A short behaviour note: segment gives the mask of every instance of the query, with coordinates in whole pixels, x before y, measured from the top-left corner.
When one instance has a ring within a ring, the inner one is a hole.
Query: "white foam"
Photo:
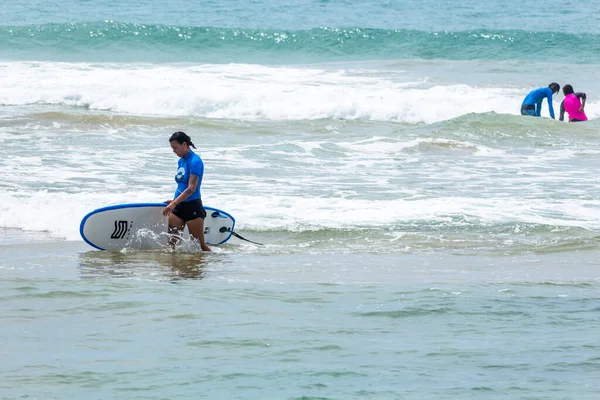
[[[334,197],[327,198],[310,196],[269,195],[253,196],[246,193],[241,195],[206,196],[207,205],[225,209],[236,218],[238,229],[252,229],[262,231],[300,231],[328,229],[350,229],[373,228],[388,229],[417,223],[458,225],[471,222],[477,226],[506,223],[523,224],[542,224],[569,227],[579,227],[592,230],[600,227],[590,208],[600,209],[600,201],[557,200],[550,202],[544,200],[456,197],[440,197],[436,198],[375,200]],[[86,193],[72,194],[40,191],[31,196],[15,195],[4,193],[0,194],[0,227],[46,232],[53,236],[73,240],[80,240],[79,225],[82,218],[93,209],[117,203],[157,201],[154,193],[136,191],[117,194],[111,193]]]
[[[304,120],[327,118],[360,119],[383,121],[398,121],[412,123],[441,121],[469,113],[493,112],[517,114],[523,90],[498,87],[479,87],[460,84],[424,84],[426,77],[419,78],[396,71],[375,70],[368,75],[359,70],[277,67],[237,64],[188,66],[184,65],[92,64],[6,62],[0,64],[0,103],[5,105],[44,104],[67,105],[141,115],[186,116],[235,119]],[[590,104],[590,110],[596,114],[595,104]]]
[[[553,131],[550,122],[530,134],[514,135],[501,127],[498,136],[470,132],[454,131],[455,122],[428,127],[334,121],[311,132],[309,124],[265,123],[238,133],[216,125],[206,136],[195,135],[204,129],[193,126],[192,136],[203,141],[206,170],[202,190],[205,204],[232,213],[241,229],[300,231],[310,230],[380,228],[418,224],[540,224],[600,229],[594,210],[600,209],[600,202],[593,200],[596,180],[592,166],[597,154],[595,124],[565,124]],[[524,89],[448,84],[425,85],[413,77],[381,71],[369,75],[347,70],[239,65],[186,66],[180,65],[132,65],[37,63],[3,63],[0,78],[0,103],[17,105],[44,102],[140,114],[204,116],[213,118],[274,119],[358,118],[408,122],[435,122],[474,112],[517,113]],[[174,192],[173,176],[177,160],[168,147],[163,129],[136,125],[109,128],[88,124],[94,131],[86,131],[77,122],[22,119],[0,130],[0,185],[0,227],[48,233],[71,240],[79,240],[79,223],[85,214],[97,208],[120,203],[164,201]],[[592,100],[587,107],[590,118],[600,111]]]

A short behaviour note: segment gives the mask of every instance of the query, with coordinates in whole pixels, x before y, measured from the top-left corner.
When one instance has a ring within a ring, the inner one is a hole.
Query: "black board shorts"
[[[173,209],[172,213],[179,218],[187,222],[198,218],[205,219],[206,215],[207,215],[202,203],[201,199],[198,199],[190,201],[180,203]]]

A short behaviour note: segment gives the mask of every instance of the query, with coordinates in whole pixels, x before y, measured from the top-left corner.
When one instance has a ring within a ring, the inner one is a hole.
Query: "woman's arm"
[[[193,194],[196,190],[199,181],[199,177],[191,173],[190,176],[187,188],[176,198],[168,203],[168,204],[163,210],[163,215],[169,215],[175,207],[186,199]]]
[[[552,95],[552,91],[548,88],[547,98],[549,109],[549,111],[551,118],[555,119],[555,116],[553,106]]]
[[[578,111],[583,113],[585,105],[587,96],[586,97],[586,93],[582,92],[577,92],[576,95],[581,101],[582,104],[579,110]]]

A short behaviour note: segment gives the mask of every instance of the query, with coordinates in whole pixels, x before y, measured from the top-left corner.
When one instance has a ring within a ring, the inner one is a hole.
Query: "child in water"
[[[586,94],[582,92],[575,93],[572,85],[568,84],[563,86],[563,91],[565,98],[561,104],[560,109],[560,115],[559,120],[563,122],[564,118],[565,110],[568,114],[569,118],[569,122],[575,122],[584,121],[588,120],[588,119],[584,111],[586,100]]]

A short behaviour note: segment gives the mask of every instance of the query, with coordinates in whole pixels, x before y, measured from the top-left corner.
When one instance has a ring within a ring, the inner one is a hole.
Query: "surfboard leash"
[[[263,245],[264,244],[253,241],[247,239],[243,237],[235,232],[231,232],[233,236],[237,237],[239,239],[255,244],[259,245]]]
[[[230,232],[231,234],[239,239],[255,244],[259,245],[263,245],[264,244],[260,243],[247,239],[243,237],[237,233],[231,230],[230,228],[223,227],[218,230],[222,233],[226,232]]]

